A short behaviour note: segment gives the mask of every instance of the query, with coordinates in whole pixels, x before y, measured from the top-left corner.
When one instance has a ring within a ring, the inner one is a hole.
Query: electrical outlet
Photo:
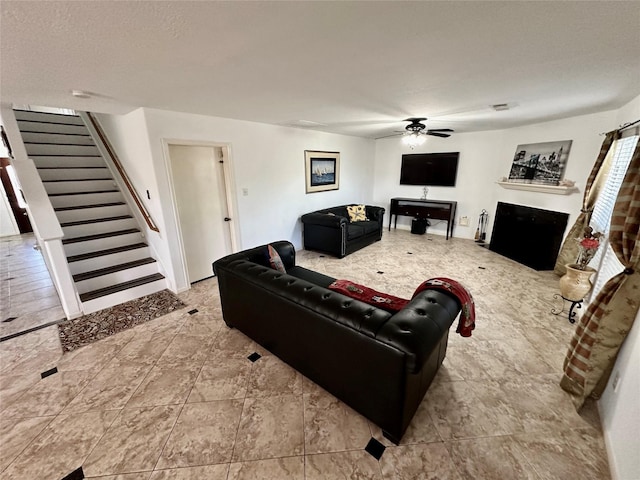
[[[249,192],[248,188],[242,188],[242,192],[243,196],[248,196]]]
[[[462,226],[469,226],[469,218],[466,216],[461,216],[459,220],[459,225]]]
[[[619,387],[620,381],[620,375],[619,371],[617,371],[614,376],[612,387],[614,392],[617,392]]]

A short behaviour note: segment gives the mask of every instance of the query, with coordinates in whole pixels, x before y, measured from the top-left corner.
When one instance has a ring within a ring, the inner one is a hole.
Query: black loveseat
[[[403,310],[393,314],[325,288],[335,280],[325,275],[295,265],[295,249],[290,242],[280,241],[271,244],[281,257],[286,273],[270,268],[266,245],[227,256],[215,262],[213,267],[218,279],[223,315],[226,324],[239,330],[380,427],[386,437],[398,444],[446,355],[449,328],[460,312],[460,305],[455,297],[436,290],[426,290],[417,294]]]
[[[347,205],[324,209],[302,215],[301,220],[303,224],[303,241],[305,249],[326,252],[341,258],[370,244],[382,238],[384,208],[375,206],[365,206],[367,221],[350,222],[347,210]]]

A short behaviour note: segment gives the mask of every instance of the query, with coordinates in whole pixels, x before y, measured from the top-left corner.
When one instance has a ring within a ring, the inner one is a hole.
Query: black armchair
[[[346,205],[316,211],[306,214],[301,217],[303,224],[303,240],[305,249],[325,252],[341,258],[370,244],[382,238],[384,208],[375,206],[365,206],[367,220],[350,222]]]

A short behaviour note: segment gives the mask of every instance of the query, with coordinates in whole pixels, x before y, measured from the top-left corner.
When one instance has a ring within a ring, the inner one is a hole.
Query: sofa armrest
[[[389,344],[403,351],[407,357],[407,368],[413,373],[418,373],[431,353],[437,346],[443,336],[451,326],[460,311],[460,306],[457,300],[443,292],[432,290],[426,290],[415,296],[407,306],[390,318],[377,333],[376,338]]]
[[[377,221],[381,223],[383,222],[383,218],[384,216],[385,210],[383,207],[373,206],[366,206],[366,214],[368,219],[373,221]]]
[[[269,267],[267,244],[254,248],[229,255],[220,259],[213,263],[213,268],[214,274],[218,275],[217,269],[221,266],[226,266],[237,260],[245,260]],[[287,270],[295,266],[295,248],[289,241],[276,241],[269,244],[275,248],[281,258],[284,266]]]
[[[302,215],[301,220],[304,224],[309,224],[318,225],[336,228],[340,228],[342,225],[346,225],[348,223],[348,219],[344,217],[336,215],[332,215],[323,213],[315,212]]]

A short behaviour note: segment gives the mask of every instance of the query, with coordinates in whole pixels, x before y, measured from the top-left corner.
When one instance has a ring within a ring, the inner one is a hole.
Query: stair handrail
[[[105,149],[109,155],[119,174],[137,206],[148,227],[155,232],[159,232],[159,228],[155,224],[149,212],[141,201],[139,196],[132,184],[128,176],[111,145],[107,139],[105,133],[97,120],[91,112],[85,112],[91,123]]]

